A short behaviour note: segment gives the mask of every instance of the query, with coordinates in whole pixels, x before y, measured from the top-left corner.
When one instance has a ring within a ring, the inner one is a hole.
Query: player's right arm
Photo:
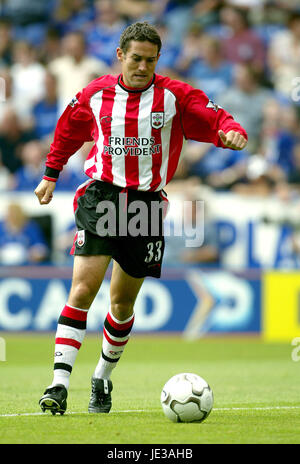
[[[52,143],[46,161],[46,170],[43,178],[47,180],[56,180],[58,177],[60,172],[68,161],[69,158],[80,149],[84,142],[91,141],[93,140],[93,125],[94,121],[91,109],[87,103],[86,92],[84,88],[83,91],[78,93],[76,96],[67,107],[59,119],[55,130],[53,142]]]
[[[70,157],[80,149],[84,142],[93,140],[93,115],[85,100],[84,90],[78,94],[67,107],[59,119],[55,130],[54,139],[46,159],[44,176],[42,180],[35,190],[35,192],[40,204],[47,204],[52,200],[54,189],[60,173]]]

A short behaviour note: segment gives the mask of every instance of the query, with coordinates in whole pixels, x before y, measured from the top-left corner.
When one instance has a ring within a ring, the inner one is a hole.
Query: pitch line
[[[213,408],[212,412],[243,411],[253,411],[251,410],[260,411],[292,409],[300,409],[300,405],[298,406],[277,406],[255,407],[233,407]],[[35,412],[31,413],[24,413],[4,414],[0,414],[0,417],[12,417],[41,416],[46,415],[46,413],[40,412]],[[110,411],[110,415],[114,414],[127,413],[134,413],[151,412],[160,411],[160,409],[142,409],[130,410]],[[68,411],[65,415],[75,415],[88,414],[92,416],[93,415],[85,411],[83,412],[74,412]]]
[[[234,411],[253,410],[272,410],[291,409],[300,409],[300,405],[298,406],[276,406],[256,407],[241,407],[215,408],[214,407],[212,411]]]
[[[14,417],[35,416],[47,416],[47,414],[43,412],[37,412],[33,413],[24,413],[4,414],[0,414],[0,417]],[[129,413],[144,412],[155,411],[159,409],[153,410],[154,409],[149,410],[142,409],[138,410],[129,410],[111,411],[110,414]],[[91,416],[93,415],[87,412],[88,411],[78,412],[74,412],[68,411],[67,410],[66,415],[75,415],[88,414]]]

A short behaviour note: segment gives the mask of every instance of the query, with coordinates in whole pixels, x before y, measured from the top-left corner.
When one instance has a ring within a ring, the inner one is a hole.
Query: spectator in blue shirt
[[[84,29],[89,22],[94,19],[94,9],[93,2],[86,0],[60,0],[56,1],[56,5],[52,15],[52,20],[55,25],[55,27],[59,30],[61,35],[64,35],[70,32]]]
[[[44,170],[44,160],[46,153],[46,147],[40,140],[32,140],[24,145],[21,155],[23,166],[15,172],[13,189],[16,191],[34,191],[36,184],[40,178]],[[62,172],[59,184],[57,186],[57,191],[73,191],[77,189],[78,185],[87,180],[87,176],[82,171],[78,172],[74,169],[68,166]]]
[[[277,155],[277,159],[274,160],[280,167],[284,172],[286,176],[290,176],[293,172],[296,167],[294,163],[294,150],[295,146],[299,143],[300,139],[300,134],[299,123],[300,121],[298,113],[295,107],[291,106],[289,107],[281,109],[281,114],[280,127],[277,135],[276,142],[276,146],[275,155]]]
[[[193,62],[187,72],[188,77],[193,80],[196,86],[204,91],[212,100],[217,99],[220,94],[225,93],[228,88],[232,85],[233,79],[233,66],[223,58],[220,40],[212,36],[204,35],[201,41],[202,45],[201,50],[201,56]]]
[[[21,156],[22,166],[15,172],[14,179],[14,184],[13,189],[17,191],[33,191],[36,181],[42,173],[43,169],[42,163],[46,152],[42,144],[39,140],[32,140],[24,145],[21,152]]]
[[[247,161],[249,157],[249,153],[245,150],[238,151],[229,149],[221,149],[209,144],[203,144],[199,145],[194,142],[188,142],[185,153],[186,168],[190,176],[199,176],[204,183],[217,190],[228,190],[237,182],[243,180],[247,169]]]
[[[0,223],[0,265],[20,265],[39,264],[45,261],[48,256],[49,250],[41,230],[37,223],[35,221],[28,219],[21,206],[15,202],[8,205],[5,217]]]
[[[116,60],[115,55],[115,51],[119,44],[120,35],[127,24],[123,21],[115,7],[113,2],[106,0],[95,1],[96,15],[95,21],[86,30],[86,35],[87,49],[88,53],[106,63],[107,65],[112,66]]]
[[[0,151],[2,164],[9,170],[9,172],[14,174],[22,165],[22,161],[20,155],[20,153],[24,144],[33,139],[34,135],[32,130],[28,130],[23,127],[20,118],[12,105],[8,105],[4,110],[2,120],[1,118],[0,137]]]
[[[36,104],[33,109],[34,127],[35,134],[38,139],[43,139],[52,135],[56,126],[59,115],[59,110],[57,92],[57,84],[56,77],[48,71],[45,77],[45,97]]]
[[[162,21],[155,23],[155,26],[162,40],[164,45],[159,59],[157,65],[156,69],[158,74],[168,74],[169,77],[179,78],[179,75],[175,76],[176,70],[174,64],[177,60],[180,54],[180,46],[177,45],[170,42],[168,30],[166,24]]]

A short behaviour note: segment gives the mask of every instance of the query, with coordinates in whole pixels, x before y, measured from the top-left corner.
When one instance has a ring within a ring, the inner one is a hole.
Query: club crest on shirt
[[[160,129],[164,124],[164,112],[151,112],[151,127],[156,129]]]
[[[77,238],[76,243],[77,241],[77,246],[82,247],[84,245],[85,241],[85,230],[79,230],[77,233]]]

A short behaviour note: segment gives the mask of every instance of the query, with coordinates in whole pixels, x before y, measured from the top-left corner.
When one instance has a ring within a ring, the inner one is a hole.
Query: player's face
[[[117,50],[117,56],[121,63],[124,85],[135,88],[141,88],[147,85],[147,83],[152,79],[159,56],[158,52],[157,45],[147,41],[142,42],[136,41],[131,41],[127,51],[125,54],[119,47]]]

